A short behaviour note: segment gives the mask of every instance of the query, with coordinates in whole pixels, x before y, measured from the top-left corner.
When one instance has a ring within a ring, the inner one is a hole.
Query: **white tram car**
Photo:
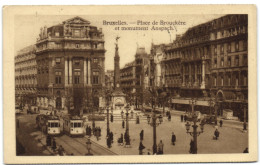
[[[49,135],[59,135],[61,134],[60,121],[59,117],[56,116],[46,115],[41,114],[36,117],[36,123],[38,127],[39,128],[45,133]]]
[[[65,133],[69,134],[69,136],[84,136],[84,122],[83,118],[81,118],[77,116],[65,116],[64,119],[63,125],[63,129]]]

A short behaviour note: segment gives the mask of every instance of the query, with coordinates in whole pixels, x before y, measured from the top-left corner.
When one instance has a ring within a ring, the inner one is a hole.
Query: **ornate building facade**
[[[80,111],[85,108],[93,106],[98,107],[100,98],[102,93],[102,89],[105,84],[104,61],[105,57],[104,40],[104,36],[101,29],[91,25],[89,21],[79,17],[75,17],[65,21],[60,24],[50,27],[46,27],[42,28],[36,43],[37,78],[38,82],[37,103],[40,107],[46,108],[50,106],[57,109],[62,109],[67,108],[71,111],[72,110]]]
[[[15,57],[15,101],[17,105],[19,105],[24,106],[25,104],[36,105],[37,91],[37,71],[36,56],[35,54],[36,50],[35,45],[31,45],[19,51]]]
[[[182,36],[177,36],[175,41],[165,46],[165,55],[162,62],[162,73],[164,76],[164,86],[166,87],[172,98],[171,102],[173,107],[177,109],[186,109],[190,106],[188,101],[192,98],[196,98],[197,100],[195,108],[206,112],[209,108],[210,97],[215,99],[218,104],[218,114],[222,115],[224,109],[232,109],[235,116],[240,116],[242,113],[241,105],[247,103],[248,95],[248,67],[247,63],[248,59],[248,53],[247,49],[248,41],[248,20],[247,15],[227,15],[217,19],[204,23],[188,29]]]
[[[146,52],[144,47],[138,47],[136,51],[135,58],[135,60],[125,65],[120,71],[121,78],[120,82],[123,90],[126,95],[127,101],[132,105],[136,105],[136,108],[140,108],[140,107],[144,102],[144,95],[146,87],[148,87],[149,78],[148,75],[149,60],[149,56]]]

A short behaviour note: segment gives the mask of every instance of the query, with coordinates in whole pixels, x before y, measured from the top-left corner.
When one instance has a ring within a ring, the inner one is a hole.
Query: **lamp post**
[[[129,130],[129,121],[128,120],[129,112],[128,112],[130,108],[128,103],[126,107],[125,106],[126,112],[126,133],[125,131],[126,135],[127,138],[125,139],[129,139],[126,141],[126,145],[130,145],[130,141]]]
[[[247,105],[245,101],[244,103],[244,108],[243,106],[244,110],[244,118],[243,127],[243,131],[246,132],[247,130],[247,123],[246,122],[247,114],[246,110],[247,112]]]
[[[190,101],[189,99],[189,103],[191,104],[192,108],[192,114],[194,114],[194,107],[197,101],[193,98],[192,97]]]
[[[89,155],[94,155],[90,153],[91,148],[91,144],[92,144],[89,137],[88,138],[86,143],[88,152],[86,155],[91,156]]]
[[[149,116],[148,115],[147,120],[148,124],[152,126],[153,128],[153,154],[156,154],[157,152],[156,136],[156,127],[160,125],[162,123],[163,119],[161,115],[160,116],[156,116],[156,115],[154,111],[152,117]],[[157,123],[157,118],[159,121],[159,123]],[[152,118],[152,121],[150,121],[151,119]]]
[[[193,123],[192,128],[193,126],[193,131],[188,131],[190,130],[190,126],[191,126],[189,122],[188,122],[185,124],[186,128],[187,133],[186,131],[186,133],[191,135],[193,138],[194,144],[192,153],[195,154],[197,154],[197,137],[202,133],[203,133],[204,128],[204,124],[202,123],[201,122],[200,127],[201,131],[198,131],[197,128],[198,128],[197,121],[197,116],[194,112],[192,118]]]

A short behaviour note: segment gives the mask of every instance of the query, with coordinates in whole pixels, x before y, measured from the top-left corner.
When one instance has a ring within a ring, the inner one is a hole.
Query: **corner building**
[[[248,42],[248,19],[247,15],[227,15],[190,28],[181,36],[177,36],[174,42],[165,46],[165,56],[162,62],[162,73],[164,76],[165,85],[172,98],[171,102],[173,107],[177,109],[185,109],[190,108],[189,101],[192,97],[197,99],[195,110],[205,111],[209,111],[209,103],[210,97],[216,99],[219,104],[217,111],[219,115],[223,115],[223,109],[232,109],[235,117],[236,116],[243,118],[243,105],[247,105],[248,93],[248,52],[247,48]]]
[[[89,21],[79,17],[75,17],[65,21],[60,24],[50,27],[45,27],[41,28],[39,36],[37,40],[36,47],[37,75],[38,85],[37,102],[38,106],[45,108],[52,107],[56,109],[62,109],[66,108],[70,111],[74,110],[79,112],[87,107],[92,106],[98,107],[100,98],[102,94],[102,90],[105,82],[104,63],[105,56],[104,41],[104,36],[101,29],[91,25]]]
[[[36,50],[35,45],[31,45],[20,50],[15,57],[15,102],[17,105],[24,106],[25,104],[32,105],[36,105],[37,91],[37,73],[36,56],[35,54]]]

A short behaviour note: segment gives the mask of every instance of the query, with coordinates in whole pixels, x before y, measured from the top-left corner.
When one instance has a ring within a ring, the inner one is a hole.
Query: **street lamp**
[[[91,156],[89,155],[94,155],[90,153],[91,148],[91,144],[92,144],[89,137],[88,136],[87,143],[86,141],[88,153],[85,155]]]
[[[126,145],[130,145],[130,141],[129,130],[129,123],[128,119],[129,113],[128,112],[130,108],[128,103],[126,107],[125,106],[126,112],[126,137],[127,141],[126,139]]]
[[[189,99],[189,103],[191,104],[192,108],[192,115],[194,112],[194,107],[197,101],[193,98],[192,97],[190,101]]]
[[[153,117],[148,116],[147,119],[148,124],[152,126],[153,128],[153,154],[156,154],[157,152],[156,136],[156,127],[160,125],[162,123],[163,119],[164,118],[160,115],[161,116],[156,116],[155,112],[154,111],[152,116]],[[158,118],[159,122],[157,124],[157,120]],[[152,118],[152,121],[150,121],[151,119]]]
[[[247,105],[245,101],[244,103],[244,108],[243,106],[244,110],[244,118],[243,127],[243,131],[246,132],[247,130],[247,121],[246,123],[247,111],[246,113],[247,109]]]
[[[193,113],[192,119],[193,123],[192,128],[193,126],[193,131],[189,131],[190,129],[191,124],[188,121],[185,125],[187,133],[186,131],[186,133],[191,135],[193,138],[194,143],[193,150],[194,148],[193,152],[192,150],[193,154],[197,154],[197,137],[202,133],[203,133],[204,128],[204,124],[202,123],[201,122],[200,127],[201,131],[197,131],[198,125],[195,123],[197,123],[197,119],[198,115],[197,117],[196,113]]]

